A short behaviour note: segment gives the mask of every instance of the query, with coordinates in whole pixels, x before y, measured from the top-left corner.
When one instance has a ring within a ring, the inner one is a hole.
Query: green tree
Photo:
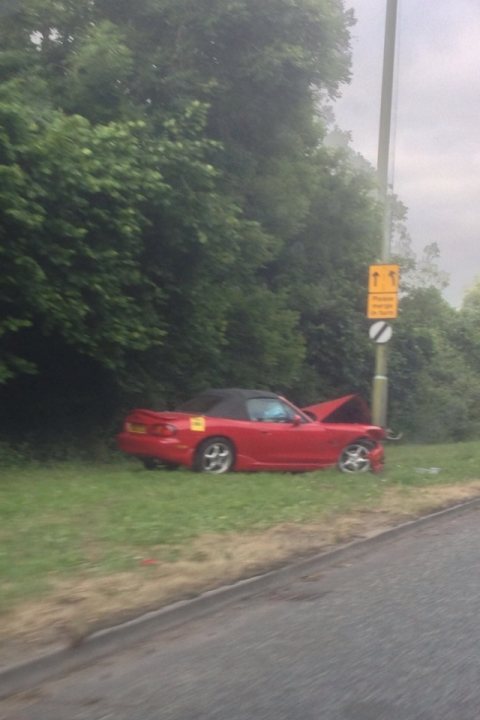
[[[471,349],[466,341],[461,314],[445,301],[436,287],[414,289],[402,302],[400,317],[396,323],[391,355],[390,388],[392,411],[392,424],[404,431],[411,440],[437,442],[453,440],[463,440],[474,436],[478,429],[478,400],[480,396],[480,377],[477,364],[471,362]]]
[[[296,384],[295,393],[302,401],[317,396],[325,396],[356,390],[368,396],[372,362],[372,351],[368,339],[365,312],[368,269],[379,243],[380,217],[373,191],[373,177],[355,164],[351,154],[342,150],[319,149],[316,153],[309,211],[304,227],[285,244],[277,265],[273,271],[276,283],[288,289],[290,306],[300,314],[300,328],[306,343],[306,358],[301,375],[302,381]]]
[[[378,214],[369,177],[351,162],[349,154],[323,148],[328,104],[349,76],[349,31],[354,19],[339,0],[51,0],[23,0],[0,26],[0,106],[4,130],[0,143],[1,257],[8,271],[0,285],[0,353],[4,381],[35,365],[46,378],[45,340],[65,359],[64,372],[77,367],[76,358],[89,358],[90,376],[106,378],[122,400],[169,402],[209,384],[262,384],[295,390],[297,397],[366,387],[370,349],[365,341],[364,296],[366,268],[378,238]]]

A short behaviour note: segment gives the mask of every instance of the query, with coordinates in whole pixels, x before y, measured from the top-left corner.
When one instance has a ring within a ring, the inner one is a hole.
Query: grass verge
[[[66,463],[46,467],[24,464],[2,469],[0,489],[0,614],[5,618],[3,636],[23,634],[33,636],[47,635],[75,638],[111,617],[126,610],[143,609],[247,574],[353,536],[365,534],[395,521],[480,493],[477,468],[480,444],[471,442],[445,446],[389,446],[386,471],[380,475],[345,476],[333,470],[301,474],[234,474],[218,477],[184,472],[146,471],[134,461],[102,466]]]

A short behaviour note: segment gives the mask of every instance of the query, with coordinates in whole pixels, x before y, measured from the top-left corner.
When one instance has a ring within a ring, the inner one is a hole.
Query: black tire
[[[142,458],[141,460],[145,469],[148,470],[152,471],[158,468],[159,466],[159,462],[157,459],[153,458]]]
[[[337,464],[340,471],[349,474],[360,474],[368,471],[372,468],[368,454],[372,446],[368,441],[356,441],[346,446],[341,453]]]
[[[162,469],[167,470],[176,470],[179,466],[173,463],[163,462],[156,458],[142,458],[142,462],[144,466],[144,468],[151,471],[152,470]]]
[[[228,439],[221,437],[212,437],[203,441],[199,446],[196,452],[194,462],[194,470],[198,472],[206,472],[212,474],[222,474],[229,471],[233,468],[235,460],[235,452],[233,444]]]

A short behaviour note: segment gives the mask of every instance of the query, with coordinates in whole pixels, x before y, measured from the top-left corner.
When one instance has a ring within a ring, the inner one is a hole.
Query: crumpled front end
[[[385,454],[382,442],[386,436],[385,430],[378,426],[372,425],[371,414],[367,403],[358,395],[352,394],[306,407],[303,411],[326,428],[339,434],[343,437],[346,451],[345,471],[355,471],[347,469],[349,461],[353,468],[357,463],[361,471],[369,465],[371,472],[379,472],[384,468]],[[357,461],[355,453],[359,455]]]
[[[301,409],[305,412],[320,422],[354,424],[371,425],[371,414],[368,405],[359,395],[353,394],[308,406]]]

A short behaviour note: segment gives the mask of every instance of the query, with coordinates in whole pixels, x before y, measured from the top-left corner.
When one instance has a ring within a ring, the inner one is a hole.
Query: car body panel
[[[351,424],[356,423],[370,425],[372,421],[370,411],[366,402],[359,395],[351,394],[342,397],[303,408],[303,411],[315,415],[316,420],[324,422],[345,423]]]
[[[379,442],[384,436],[383,429],[365,423],[353,422],[338,422],[343,406],[348,417],[367,417],[368,406],[354,395],[300,409],[281,396],[263,391],[235,389],[210,390],[182,406],[176,411],[157,411],[142,409],[133,410],[126,419],[123,430],[117,437],[119,448],[124,452],[142,459],[153,458],[165,463],[193,467],[197,450],[204,440],[216,437],[226,438],[233,444],[235,452],[234,470],[287,470],[302,471],[336,465],[343,449],[351,443],[368,439],[371,446],[370,458],[373,471],[383,467],[383,448]],[[282,421],[273,421],[266,416],[250,419],[254,407],[262,407],[262,401],[266,408],[281,408],[285,414]],[[328,418],[328,422],[313,419],[311,414]],[[237,417],[217,417],[217,411]],[[206,408],[205,413],[194,412],[196,408]],[[184,407],[191,407],[193,411],[185,412]]]

